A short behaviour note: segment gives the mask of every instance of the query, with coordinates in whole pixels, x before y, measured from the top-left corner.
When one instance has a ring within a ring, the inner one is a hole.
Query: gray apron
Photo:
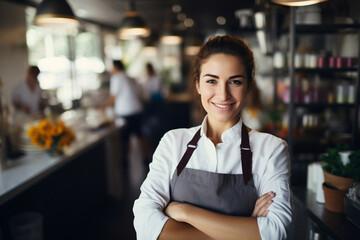
[[[222,174],[193,169],[185,168],[186,164],[190,159],[193,152],[197,148],[197,143],[200,137],[200,128],[193,138],[188,144],[186,151],[179,163],[170,183],[170,200],[187,203],[212,211],[224,214],[236,216],[251,216],[257,199],[257,195],[252,176],[252,154],[249,143],[249,138],[246,126],[242,123],[242,138],[240,147],[241,153],[241,159],[243,174]]]

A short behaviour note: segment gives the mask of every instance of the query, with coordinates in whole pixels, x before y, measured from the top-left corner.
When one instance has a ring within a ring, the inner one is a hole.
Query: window
[[[100,81],[99,74],[103,72],[105,68],[102,58],[102,50],[100,29],[96,25],[83,23],[80,30],[74,32],[58,31],[47,28],[35,26],[32,23],[35,13],[35,9],[29,7],[26,12],[27,26],[27,43],[29,51],[29,64],[36,65],[40,68],[41,72],[39,76],[40,87],[48,93],[49,104],[61,104],[66,109],[71,108],[73,100],[80,99],[85,91],[97,89],[100,85]]]

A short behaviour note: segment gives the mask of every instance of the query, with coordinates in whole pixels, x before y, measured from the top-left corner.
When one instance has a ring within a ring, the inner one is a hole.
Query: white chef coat
[[[35,86],[33,90],[31,90],[26,81],[22,81],[24,82],[19,83],[14,89],[12,93],[12,101],[15,102],[20,102],[26,104],[30,109],[30,113],[32,114],[36,114],[40,113],[40,106],[42,90],[41,89],[38,85]]]
[[[137,90],[134,83],[130,81],[134,81],[128,77],[125,73],[118,73],[111,76],[110,83],[110,94],[116,97],[115,102],[114,111],[116,116],[124,117],[136,114],[136,113],[140,113],[143,109],[142,103],[137,95]]]
[[[179,161],[186,150],[187,145],[199,128],[202,127],[201,136],[197,147],[193,153],[186,167],[196,169],[217,173],[236,174],[242,174],[242,170],[240,150],[242,121],[241,120],[233,127],[225,131],[222,135],[222,142],[214,146],[210,139],[206,137],[206,117],[201,126],[194,127],[189,129],[178,129],[167,132],[160,141],[159,145],[154,154],[149,173],[141,187],[141,194],[134,204],[133,211],[135,216],[134,225],[137,235],[137,239],[142,240],[148,239],[153,240],[157,239],[164,225],[168,218],[163,212],[170,199],[170,181]],[[289,156],[286,142],[283,140],[272,135],[252,130],[249,133],[250,146],[253,154],[252,161],[252,170],[254,182],[259,197],[272,190],[276,193],[274,201],[269,208],[270,211],[267,217],[258,217],[257,220],[262,239],[285,239],[287,235],[287,229],[291,222],[292,215],[291,206],[289,180]]]

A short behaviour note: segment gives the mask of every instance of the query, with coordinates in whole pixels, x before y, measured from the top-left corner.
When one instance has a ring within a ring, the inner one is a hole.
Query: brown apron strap
[[[250,148],[248,130],[247,132],[247,128],[244,123],[243,125],[242,123],[242,139],[240,147],[241,149],[242,168],[243,172],[243,178],[245,185],[246,185],[248,181],[252,178],[252,153]]]
[[[242,168],[243,172],[243,179],[245,184],[245,186],[248,182],[252,177],[252,153],[250,148],[248,132],[246,127],[245,124],[242,124],[242,139],[240,147],[241,149]],[[178,177],[187,164],[192,155],[193,151],[196,149],[198,140],[199,141],[201,128],[196,132],[196,133],[192,139],[188,144],[187,149],[180,161],[177,167],[177,175]]]
[[[179,176],[180,174],[187,164],[189,160],[192,155],[193,151],[196,149],[198,140],[199,140],[200,136],[201,127],[196,133],[190,142],[188,143],[186,152],[185,153],[180,161],[180,162],[177,167],[177,175]]]

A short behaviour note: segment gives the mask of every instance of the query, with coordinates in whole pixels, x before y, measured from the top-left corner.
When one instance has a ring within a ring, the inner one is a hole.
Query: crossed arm
[[[266,217],[269,211],[268,208],[273,202],[272,198],[275,197],[275,193],[269,192],[260,197],[257,201],[251,217],[230,216],[209,211],[189,204],[176,202],[171,202],[165,210],[165,214],[170,217],[168,221],[165,224],[158,240],[162,240],[199,239],[197,240],[214,239],[228,240],[237,239],[261,239],[256,217]]]

